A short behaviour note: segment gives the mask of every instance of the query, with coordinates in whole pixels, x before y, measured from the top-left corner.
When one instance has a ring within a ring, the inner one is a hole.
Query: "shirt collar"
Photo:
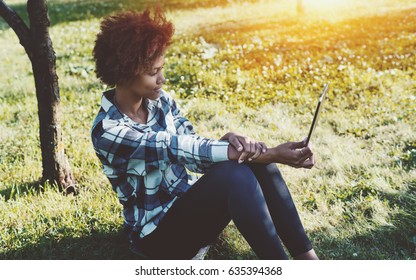
[[[105,112],[109,115],[111,119],[119,119],[124,118],[130,119],[126,115],[121,112],[114,103],[115,89],[115,87],[104,92],[102,97],[101,106]],[[154,100],[153,100],[146,98],[144,100],[145,104],[149,110],[150,111],[151,111],[156,108],[162,108],[160,97]]]
[[[160,104],[160,97],[154,100],[148,99],[146,97],[145,102],[145,103],[148,109],[151,110],[155,108],[155,107],[159,108],[161,107]]]
[[[111,119],[119,119],[124,118],[124,114],[120,112],[118,108],[115,106],[114,102],[115,88],[103,92],[103,94],[101,102],[101,106],[110,118]]]

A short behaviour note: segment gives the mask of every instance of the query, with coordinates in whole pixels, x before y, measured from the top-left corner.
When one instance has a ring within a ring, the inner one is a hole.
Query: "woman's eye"
[[[151,76],[154,76],[158,74],[159,72],[160,71],[164,68],[162,67],[160,68],[158,68],[157,71],[150,73]]]

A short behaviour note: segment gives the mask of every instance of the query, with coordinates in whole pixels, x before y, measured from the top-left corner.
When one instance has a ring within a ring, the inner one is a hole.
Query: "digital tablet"
[[[310,128],[308,136],[307,137],[306,144],[307,146],[315,129],[321,106],[323,102],[324,98],[329,86],[330,82],[328,82],[325,86],[323,91],[319,99],[315,112],[313,119],[312,124]]]

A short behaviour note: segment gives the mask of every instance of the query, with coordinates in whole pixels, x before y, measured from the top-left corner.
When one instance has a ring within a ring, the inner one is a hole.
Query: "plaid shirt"
[[[118,110],[112,101],[116,90],[112,89],[103,93],[101,107],[91,130],[92,142],[96,153],[102,164],[105,173],[124,208],[123,213],[125,223],[133,228],[137,235],[143,238],[154,230],[177,198],[182,196],[191,186],[186,168],[194,172],[203,173],[215,162],[228,160],[227,152],[229,143],[225,141],[217,141],[201,137],[195,134],[192,124],[187,119],[182,117],[174,100],[163,90],[157,100],[143,99],[149,112],[147,124],[138,124]]]

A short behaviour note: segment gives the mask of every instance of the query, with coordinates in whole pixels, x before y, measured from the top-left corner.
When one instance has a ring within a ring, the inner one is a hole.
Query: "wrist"
[[[231,145],[228,145],[228,159],[231,160],[237,160],[239,157],[241,152],[239,152],[235,149],[233,145],[229,144]]]
[[[277,147],[273,147],[271,148],[267,148],[266,153],[264,153],[266,163],[278,163],[278,151]]]
[[[277,151],[276,147],[272,147],[274,148],[267,148],[265,152],[259,155],[260,156],[252,161],[254,163],[263,163],[267,164],[272,163],[277,163],[278,153],[278,149]]]
[[[257,158],[252,161],[254,163],[267,163],[265,164],[274,163],[280,163],[279,158],[280,156],[278,147],[274,147],[272,148],[268,148],[267,147],[266,152],[260,154]],[[228,147],[228,159],[231,160],[238,160],[242,152],[237,151],[231,143]]]
[[[230,138],[231,132],[229,132],[227,133],[220,138],[220,140],[228,140],[229,136]]]

